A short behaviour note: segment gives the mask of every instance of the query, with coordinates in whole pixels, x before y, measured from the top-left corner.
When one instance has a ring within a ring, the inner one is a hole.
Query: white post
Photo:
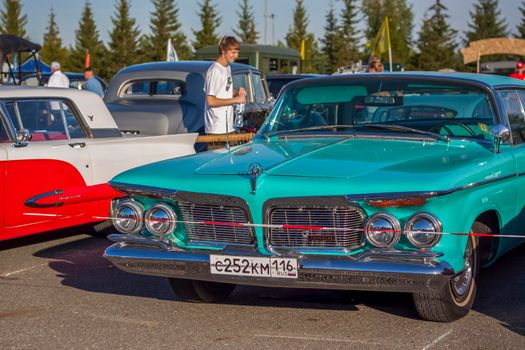
[[[389,48],[389,68],[391,73],[393,71],[392,56],[392,51],[390,45]]]

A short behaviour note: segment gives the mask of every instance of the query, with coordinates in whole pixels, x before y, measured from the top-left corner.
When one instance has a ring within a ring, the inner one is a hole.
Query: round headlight
[[[368,219],[365,226],[365,234],[368,241],[373,245],[377,247],[391,247],[399,241],[400,235],[400,225],[397,219],[386,213],[377,213]]]
[[[175,212],[168,205],[164,204],[155,204],[146,211],[145,218],[145,223],[146,227],[150,233],[161,238],[166,235],[174,231],[177,223],[177,218]]]
[[[417,213],[408,220],[405,226],[405,230],[409,241],[415,246],[419,248],[430,248],[437,244],[440,239],[442,230],[442,226],[439,220],[432,215],[427,213]]]
[[[115,228],[120,232],[124,234],[133,234],[137,233],[141,231],[143,226],[143,214],[144,210],[141,204],[132,200],[125,200],[118,203],[113,209],[113,217],[112,221]]]

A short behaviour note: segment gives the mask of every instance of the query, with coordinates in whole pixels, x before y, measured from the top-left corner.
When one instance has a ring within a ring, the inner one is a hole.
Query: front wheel
[[[211,303],[218,302],[224,300],[232,293],[236,286],[235,284],[229,284],[214,282],[171,278],[169,279],[172,290],[184,301]]]
[[[450,280],[440,291],[434,292],[414,293],[413,297],[416,309],[420,317],[426,320],[440,322],[450,322],[458,319],[466,315],[470,310],[475,299],[477,281],[480,265],[477,237],[469,236],[464,255],[464,270],[458,275]],[[490,228],[481,222],[475,222],[471,229],[471,233],[487,233],[491,232]]]

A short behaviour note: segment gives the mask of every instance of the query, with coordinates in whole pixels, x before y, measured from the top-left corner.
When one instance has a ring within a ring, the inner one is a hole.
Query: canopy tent
[[[32,59],[28,59],[21,65],[14,69],[15,74],[19,72],[23,73],[35,73],[37,68],[36,69],[37,60]],[[49,65],[40,60],[38,60],[38,65],[41,72],[41,73],[46,74],[51,73],[51,69]]]
[[[10,34],[2,34],[0,37],[0,62],[2,69],[2,81],[5,77],[3,76],[7,73],[7,78],[13,82],[16,83],[20,81],[22,73],[28,72],[23,70],[13,71],[11,63],[17,55],[20,62],[20,53],[27,53],[32,57],[22,64],[24,65],[32,60],[33,68],[32,72],[36,72],[40,82],[41,72],[40,63],[37,58],[37,54],[41,47],[40,45],[29,41],[21,37]],[[9,70],[4,72],[4,66]],[[6,65],[3,65],[5,61]]]
[[[502,54],[510,54],[522,56],[525,56],[525,39],[509,38],[489,38],[470,42],[469,46],[460,50],[460,51],[463,56],[463,60],[464,64],[475,62],[477,62],[477,72],[480,73],[480,58],[485,55]]]

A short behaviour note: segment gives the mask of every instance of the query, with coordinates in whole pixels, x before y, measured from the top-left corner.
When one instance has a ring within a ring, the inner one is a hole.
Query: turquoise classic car
[[[119,233],[109,237],[116,242],[105,251],[105,257],[122,270],[134,273],[169,277],[173,289],[183,300],[213,302],[225,299],[237,284],[283,287],[410,292],[420,317],[427,320],[447,322],[460,318],[468,313],[474,301],[479,270],[522,242],[525,223],[525,83],[505,77],[467,74],[409,73],[388,73],[325,77],[297,81],[286,86],[262,128],[251,142],[231,149],[207,152],[139,167],[120,174],[110,182],[112,187],[128,196],[114,201],[112,210],[113,222]]]

